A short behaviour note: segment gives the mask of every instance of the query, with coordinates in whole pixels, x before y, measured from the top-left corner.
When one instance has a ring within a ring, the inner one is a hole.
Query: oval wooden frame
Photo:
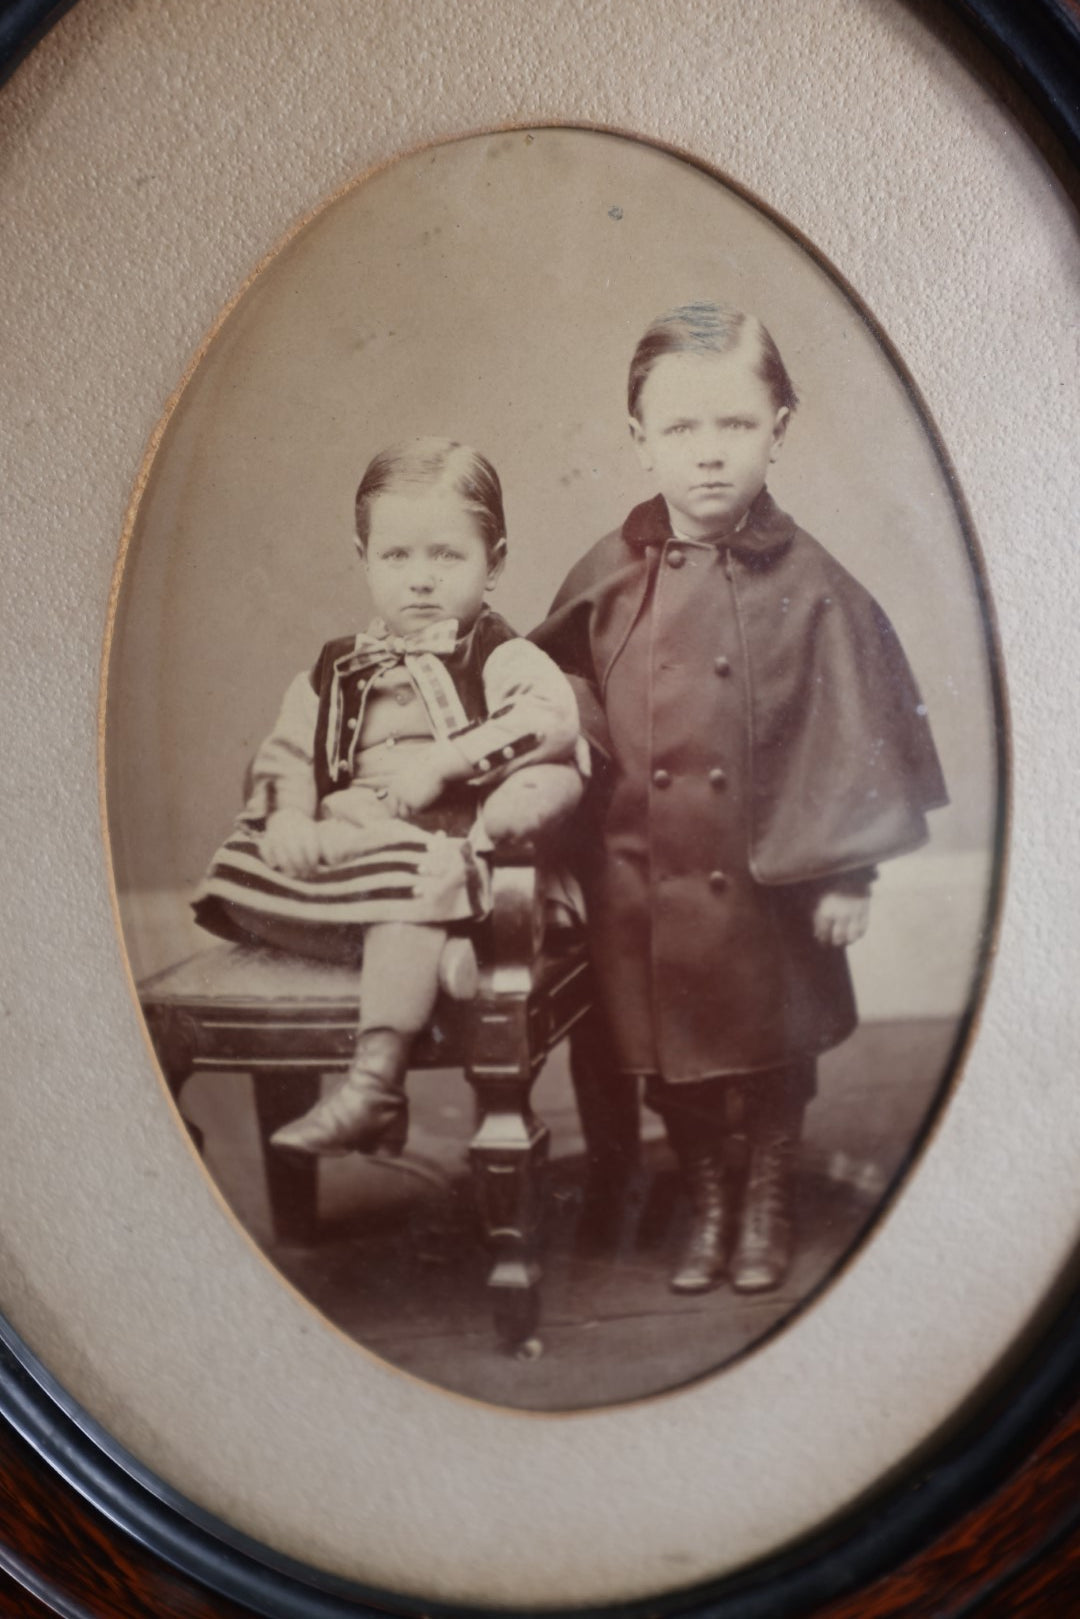
[[[932,1456],[883,1484],[874,1498],[796,1545],[713,1585],[619,1608],[627,1617],[671,1609],[714,1619],[846,1619],[874,1615],[969,1615],[1002,1597],[1040,1602],[1023,1612],[1061,1613],[1055,1590],[1080,1551],[1080,1405],[1067,1409],[1080,1395],[1080,1296],[1074,1290],[1036,1332],[1023,1355]],[[395,1600],[296,1563],[234,1532],[166,1487],[85,1415],[0,1317],[0,1570],[7,1578],[6,1611],[30,1615],[49,1609],[71,1619],[180,1612],[194,1619],[226,1619],[253,1611],[267,1619],[346,1619],[386,1612]],[[946,0],[951,11],[966,20],[1034,102],[1076,179],[1080,176],[1080,0]],[[9,0],[0,18],[1,82],[75,0]],[[465,1613],[465,1609],[426,1604],[428,1613]]]

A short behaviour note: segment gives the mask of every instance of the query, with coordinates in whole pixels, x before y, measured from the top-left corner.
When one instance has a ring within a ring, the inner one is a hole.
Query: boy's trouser
[[[639,1155],[640,1115],[639,1078],[616,1071],[613,1061],[612,1045],[605,1017],[596,1004],[570,1031],[570,1069],[585,1146],[589,1177],[598,1187],[608,1185],[613,1191],[624,1184],[638,1164]]]
[[[602,1012],[595,1005],[571,1032],[570,1067],[590,1172],[598,1179],[621,1180],[637,1163],[639,1150],[641,1078],[644,1082],[644,1103],[664,1119],[711,1120],[724,1132],[800,1125],[803,1111],[816,1093],[816,1060],[810,1057],[770,1070],[671,1085],[655,1074],[637,1076],[617,1071],[612,1060],[612,1045]]]
[[[816,1093],[816,1062],[811,1057],[769,1070],[723,1076],[715,1079],[675,1084],[667,1083],[659,1075],[645,1075],[644,1103],[664,1118],[666,1125],[673,1119],[713,1124],[722,1132],[755,1134],[783,1127],[798,1129],[805,1108]]]

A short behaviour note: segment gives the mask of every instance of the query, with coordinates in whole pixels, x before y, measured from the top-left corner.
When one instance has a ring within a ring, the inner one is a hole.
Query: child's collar
[[[749,521],[749,511],[744,512],[735,527],[727,532],[721,539],[716,537],[709,538],[683,533],[672,519],[669,511],[669,524],[670,536],[677,544],[716,549],[738,543],[737,538],[747,526]]]
[[[763,488],[751,506],[741,527],[733,533],[713,543],[746,560],[769,560],[790,546],[796,526],[792,518],[780,510],[767,489]],[[659,496],[633,509],[621,530],[625,541],[634,551],[642,551],[651,546],[662,546],[672,538],[672,525],[664,497]]]

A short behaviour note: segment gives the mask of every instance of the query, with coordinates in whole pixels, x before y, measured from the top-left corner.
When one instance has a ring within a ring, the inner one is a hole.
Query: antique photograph
[[[800,1319],[873,1238],[961,1074],[996,923],[1003,839],[1004,721],[991,608],[978,548],[942,441],[890,336],[817,249],[734,183],[658,146],[593,129],[506,129],[428,147],[376,170],[318,208],[240,289],[176,390],[131,513],[107,668],[105,732],[108,832],[125,947],[164,1085],[201,1173],[285,1284],[361,1350],[437,1388],[517,1410],[563,1413],[646,1399],[718,1374]]]

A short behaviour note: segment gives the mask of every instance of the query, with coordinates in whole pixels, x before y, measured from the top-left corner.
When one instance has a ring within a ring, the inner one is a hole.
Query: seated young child
[[[659,491],[577,563],[535,638],[571,677],[596,760],[591,809],[598,836],[582,861],[595,979],[614,1050],[615,1094],[582,1096],[582,1118],[595,1120],[589,1158],[622,1173],[636,1121],[636,1079],[664,1121],[695,1211],[687,1245],[669,1282],[675,1292],[704,1292],[729,1274],[738,1292],[768,1291],[783,1282],[795,1244],[793,1178],[804,1109],[814,1094],[816,1058],[849,1036],[857,1020],[845,950],[865,932],[875,863],[915,848],[927,838],[926,812],[947,799],[923,704],[894,631],[876,602],[828,552],[775,504],[766,487],[767,471],[780,452],[797,398],[780,354],[758,319],[703,302],[662,315],[640,338],[629,373],[629,427],[638,457]],[[723,1194],[727,1142],[736,1135],[749,1141],[742,1205],[732,1223]]]
[[[449,440],[428,438],[390,447],[371,460],[356,494],[356,541],[377,616],[367,631],[330,642],[289,687],[275,728],[255,755],[251,794],[233,835],[218,852],[194,904],[198,921],[221,936],[359,964],[360,1030],[350,1070],[338,1090],[277,1132],[273,1144],[307,1154],[403,1150],[408,1116],[404,1086],[412,1040],[431,1018],[440,985],[463,998],[475,992],[475,959],[464,926],[486,913],[489,885],[482,852],[501,840],[532,838],[573,809],[582,793],[577,708],[572,689],[552,661],[484,604],[504,566],[506,546],[502,492],[494,468],[478,452]]]

